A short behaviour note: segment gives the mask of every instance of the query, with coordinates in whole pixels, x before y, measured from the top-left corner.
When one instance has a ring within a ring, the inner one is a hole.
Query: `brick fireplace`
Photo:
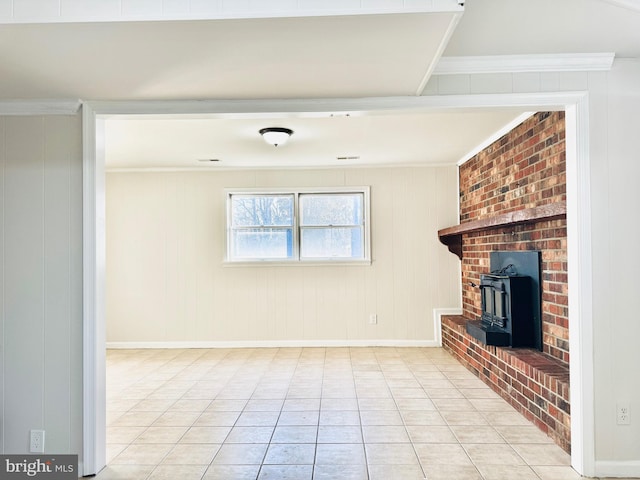
[[[534,115],[461,166],[459,170],[460,186],[460,225],[440,231],[441,239],[462,261],[462,293],[463,315],[443,318],[442,334],[444,347],[453,353],[471,370],[567,451],[570,446],[569,357],[567,253],[566,224],[565,126],[564,112],[541,112]],[[477,319],[481,314],[480,290],[473,286],[480,284],[480,275],[489,273],[490,251],[541,251],[541,284],[542,350],[487,346],[466,333],[466,321]]]

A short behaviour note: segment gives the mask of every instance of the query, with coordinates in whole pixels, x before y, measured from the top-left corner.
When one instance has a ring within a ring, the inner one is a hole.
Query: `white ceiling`
[[[412,95],[420,93],[426,78],[439,58],[442,42],[452,29],[457,13],[435,13],[406,14],[178,21],[33,24],[0,25],[0,98],[75,98],[100,100],[189,99],[215,98],[220,99],[337,97]]]
[[[356,98],[419,95],[440,57],[537,54],[615,52],[617,57],[640,57],[640,11],[637,0],[467,0],[462,17],[456,1],[451,11],[386,12],[375,14],[248,18],[196,20],[75,23],[0,23],[0,99],[175,100]],[[109,168],[210,168],[233,167],[430,164],[453,163],[524,112],[518,111],[469,111],[464,112],[360,114],[349,117],[305,116],[303,112],[271,118],[264,115],[246,115],[242,118],[151,118],[113,117],[107,121],[107,159]],[[256,131],[265,126],[287,126],[295,131],[290,143],[277,149],[264,144]],[[220,159],[218,163],[198,163],[198,159]],[[358,156],[355,160],[336,160],[338,156]]]
[[[505,55],[614,52],[617,58],[640,58],[640,0],[468,0],[465,5],[465,12],[444,52],[445,56]]]
[[[448,113],[394,113],[371,115],[304,117],[299,116],[271,118],[263,116],[238,119],[147,119],[121,118],[106,121],[106,161],[109,169],[128,168],[204,168],[329,166],[445,164],[454,163],[498,130],[518,117],[520,111],[504,110]],[[258,132],[259,128],[284,125],[295,132],[285,145],[274,147],[264,142]],[[217,158],[218,162],[203,161]]]

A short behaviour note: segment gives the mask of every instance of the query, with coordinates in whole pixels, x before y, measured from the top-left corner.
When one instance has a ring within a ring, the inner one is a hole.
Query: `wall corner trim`
[[[95,475],[106,465],[105,455],[106,449],[106,366],[104,314],[104,272],[98,265],[104,265],[104,203],[101,199],[104,195],[104,160],[98,152],[101,141],[98,134],[98,126],[101,121],[96,118],[96,113],[90,105],[84,105],[82,113],[83,121],[83,432],[82,469],[79,473],[84,476]]]
[[[462,315],[463,311],[461,308],[437,308],[433,310],[434,326],[434,337],[438,347],[442,347],[442,316],[447,315]]]
[[[609,71],[612,66],[615,57],[615,53],[587,53],[585,54],[549,54],[474,56],[442,57],[434,70],[432,75],[459,75],[499,73],[563,72]]]

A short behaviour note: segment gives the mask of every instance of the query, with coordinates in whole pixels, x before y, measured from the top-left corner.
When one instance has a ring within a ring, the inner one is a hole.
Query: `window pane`
[[[308,194],[300,195],[300,207],[301,217],[300,224],[303,226],[318,225],[316,226],[329,225],[361,225],[363,222],[363,195],[359,193],[353,194]]]
[[[293,253],[293,231],[291,228],[283,229],[274,229],[252,229],[236,230],[232,231],[232,257],[236,259],[282,259],[291,258]]]
[[[232,226],[293,226],[293,195],[232,195],[231,200],[231,210],[232,214],[231,223]]]
[[[368,187],[346,187],[343,192],[335,188],[314,190],[306,189],[293,189],[289,191],[246,190],[237,192],[228,192],[227,202],[227,261],[239,261],[282,260],[288,263],[294,261],[350,260],[359,262],[369,258],[368,234],[365,216],[369,203]]]
[[[356,259],[364,257],[363,248],[362,231],[361,227],[351,227],[347,228],[301,228],[301,258],[341,258]]]

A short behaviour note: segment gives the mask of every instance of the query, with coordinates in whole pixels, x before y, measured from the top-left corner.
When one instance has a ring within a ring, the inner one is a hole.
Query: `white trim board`
[[[48,115],[73,115],[79,112],[81,105],[80,100],[16,100],[14,101],[0,101],[0,115],[13,116]]]
[[[367,339],[365,340],[289,340],[257,341],[179,341],[157,342],[106,342],[106,349],[220,349],[243,348],[306,348],[359,347],[440,347],[435,340],[387,340]]]
[[[550,109],[561,110],[568,100],[572,105],[585,92],[550,92],[546,93],[477,94],[425,96],[289,99],[198,100],[118,101],[91,101],[83,104],[88,105],[103,118],[132,116],[136,118],[177,118],[196,119],[200,118],[225,119],[259,118],[267,114],[271,118],[320,118],[338,114],[363,115],[376,115],[427,112],[431,113],[455,111],[457,109],[515,107],[519,108],[532,107],[530,110]]]
[[[607,71],[611,69],[615,55],[614,53],[589,53],[585,54],[506,55],[486,56],[476,56],[442,57],[434,70],[433,75],[459,75],[498,73],[562,72]]]
[[[233,116],[268,112],[284,114],[314,115],[357,110],[363,114],[383,114],[387,112],[420,112],[449,111],[462,108],[500,108],[515,106],[531,111],[566,109],[567,115],[567,208],[571,226],[568,230],[569,278],[577,280],[571,290],[569,311],[571,355],[570,359],[572,411],[571,422],[572,440],[572,465],[580,474],[592,476],[595,470],[593,383],[593,335],[591,295],[592,268],[591,255],[590,162],[588,153],[589,127],[589,105],[586,92],[541,93],[473,95],[450,95],[426,97],[396,97],[353,99],[270,100],[183,102],[91,102],[85,113],[91,120],[85,120],[85,125],[96,124],[96,132],[84,131],[85,168],[99,172],[104,166],[104,152],[100,143],[102,120],[110,115],[200,115]],[[85,401],[88,389],[100,386],[94,376],[103,376],[105,371],[104,312],[101,303],[104,275],[103,250],[84,257],[84,276],[85,292],[99,292],[95,295],[84,295],[84,342],[85,372]],[[93,402],[85,402],[83,454],[85,474],[96,473],[103,467],[104,452],[89,452],[93,448],[98,448],[106,434],[106,429],[101,420],[104,415],[101,398],[95,398]],[[103,175],[84,174],[85,202],[83,212],[85,235],[104,231],[104,214],[97,201],[103,193]],[[85,238],[85,247],[104,248],[104,238]],[[105,392],[99,391],[92,396],[99,397]]]
[[[297,17],[310,17],[436,13],[455,13],[464,11],[463,2],[455,0],[434,0],[418,2],[380,2],[364,2],[358,7],[349,2],[321,0],[266,2],[229,1],[203,2],[204,7],[189,8],[189,2],[130,2],[125,6],[123,1],[87,0],[80,2],[65,2],[61,9],[59,0],[56,7],[49,10],[35,7],[30,11],[25,11],[24,5],[18,13],[12,4],[26,2],[19,0],[3,0],[2,5],[8,5],[7,12],[0,13],[0,24],[105,22],[134,22],[167,21],[257,19]]]
[[[275,166],[237,166],[233,167],[221,166],[214,164],[208,167],[130,167],[106,168],[106,173],[147,173],[198,172],[217,172],[222,171],[231,172],[235,171],[274,170],[334,170],[347,169],[351,170],[358,169],[386,169],[409,168],[430,168],[451,167],[451,163],[390,163],[386,164],[367,165],[361,164],[319,165],[311,165],[307,166],[299,165]]]
[[[565,113],[566,139],[566,178],[568,281],[570,286],[568,298],[569,320],[570,377],[571,419],[571,465],[582,475],[591,476],[595,475],[595,429],[593,307],[591,303],[593,286],[592,246],[590,161],[589,146],[589,103],[587,94],[583,94],[575,103],[566,106]]]
[[[598,477],[627,478],[640,478],[640,461],[595,461],[595,475]]]
[[[463,311],[461,308],[437,308],[433,310],[434,328],[434,337],[436,342],[438,346],[442,347],[442,316],[447,315],[462,315]]]
[[[83,451],[81,456],[83,465],[82,476],[88,476],[98,473],[106,463],[106,394],[105,309],[104,296],[105,290],[104,257],[106,252],[105,241],[105,223],[104,188],[105,183],[103,138],[99,135],[104,129],[104,121],[99,118],[89,105],[83,105],[83,313]]]

